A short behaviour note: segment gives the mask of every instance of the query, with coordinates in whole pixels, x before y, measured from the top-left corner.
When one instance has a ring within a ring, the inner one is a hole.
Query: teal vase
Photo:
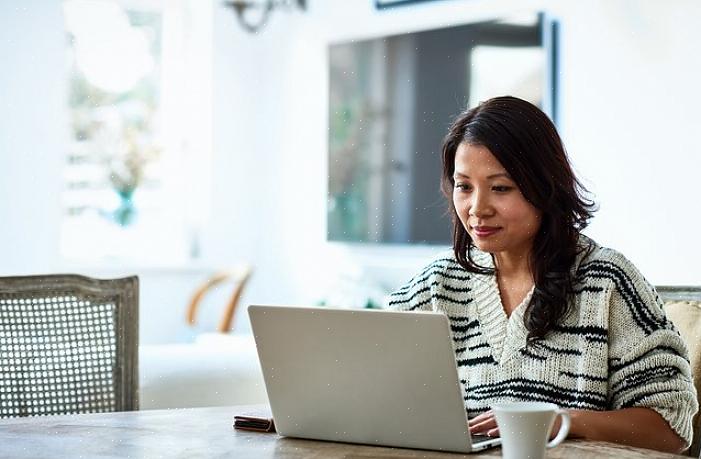
[[[123,227],[128,226],[133,223],[137,212],[132,199],[135,189],[130,187],[129,189],[119,190],[115,190],[120,198],[120,205],[113,211],[113,218],[116,223]]]

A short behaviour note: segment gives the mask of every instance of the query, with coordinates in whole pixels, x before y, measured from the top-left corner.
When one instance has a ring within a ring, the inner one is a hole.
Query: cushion
[[[701,395],[701,301],[669,301],[665,303],[665,310],[668,318],[672,321],[679,331],[689,350],[689,354],[691,366],[691,370],[697,395]],[[693,420],[694,432],[694,437],[689,452],[691,456],[698,457],[701,444],[701,418],[697,412]]]

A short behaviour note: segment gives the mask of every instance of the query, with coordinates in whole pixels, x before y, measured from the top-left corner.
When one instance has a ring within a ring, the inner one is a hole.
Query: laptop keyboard
[[[493,440],[498,437],[491,437],[486,435],[472,434],[470,435],[472,443],[476,443],[491,440]]]

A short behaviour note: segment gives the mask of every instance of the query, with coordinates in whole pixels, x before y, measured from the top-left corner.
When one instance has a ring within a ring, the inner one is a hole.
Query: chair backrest
[[[77,275],[43,275],[39,276],[0,277],[0,418],[8,417],[138,410],[138,278],[134,276],[120,279],[99,280]]]
[[[688,347],[693,380],[697,391],[697,396],[701,397],[701,287],[679,287],[659,286],[657,290],[665,305],[665,311],[669,319],[674,323]],[[694,433],[692,444],[688,451],[688,455],[701,458],[701,416],[697,413],[693,421]]]
[[[196,324],[196,317],[199,306],[206,294],[214,287],[227,281],[232,282],[233,286],[231,294],[222,314],[221,318],[217,327],[217,331],[223,333],[228,333],[232,327],[234,315],[244,288],[252,272],[252,267],[248,264],[242,264],[231,269],[220,271],[215,273],[196,289],[187,307],[186,316],[187,323],[192,326]]]

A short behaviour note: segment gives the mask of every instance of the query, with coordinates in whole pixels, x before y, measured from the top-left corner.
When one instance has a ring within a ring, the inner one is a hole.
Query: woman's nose
[[[468,211],[469,215],[479,218],[485,216],[489,216],[491,211],[491,207],[487,196],[483,193],[478,192],[474,192],[470,203],[470,207]]]

